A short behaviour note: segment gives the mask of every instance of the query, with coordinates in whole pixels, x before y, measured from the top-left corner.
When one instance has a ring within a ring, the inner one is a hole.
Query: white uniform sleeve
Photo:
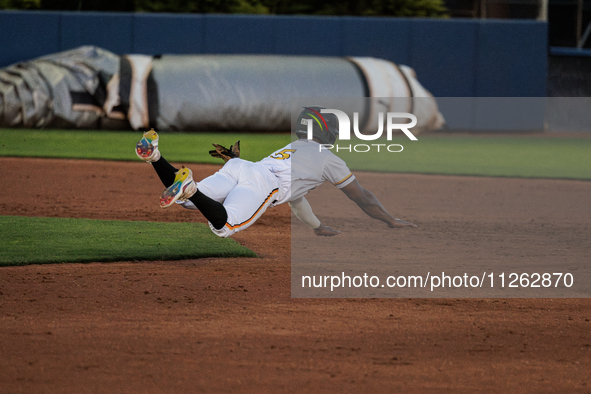
[[[321,223],[318,218],[314,214],[310,205],[304,197],[301,197],[297,199],[288,203],[294,213],[299,220],[306,224],[313,229],[315,229],[319,227]]]
[[[339,188],[341,188],[351,183],[356,178],[351,172],[344,161],[335,155],[331,153],[326,160],[324,164],[323,173],[323,178],[332,183]]]

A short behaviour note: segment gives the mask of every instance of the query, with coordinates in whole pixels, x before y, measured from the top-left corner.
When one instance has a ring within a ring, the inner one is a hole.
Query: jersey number
[[[274,159],[281,160],[285,160],[290,158],[292,153],[296,151],[295,149],[285,149],[271,155],[270,157]]]

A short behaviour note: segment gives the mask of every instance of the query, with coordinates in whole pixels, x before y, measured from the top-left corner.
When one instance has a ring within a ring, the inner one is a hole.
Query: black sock
[[[227,212],[222,204],[206,196],[198,190],[192,197],[188,198],[201,212],[210,223],[218,230],[224,227],[227,221]],[[175,174],[178,170],[169,163],[162,157],[157,161],[152,163],[153,167],[156,171],[160,179],[166,188],[174,184]]]
[[[221,229],[226,224],[227,220],[227,213],[225,207],[220,203],[208,197],[202,193],[198,189],[195,194],[191,197],[189,199],[201,212],[205,217],[213,226],[217,230]]]
[[[174,183],[175,174],[178,170],[169,163],[162,157],[157,161],[152,163],[152,164],[164,186],[168,188],[170,186]]]

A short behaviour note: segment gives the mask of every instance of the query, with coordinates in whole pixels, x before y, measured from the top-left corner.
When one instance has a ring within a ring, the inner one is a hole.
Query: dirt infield
[[[290,295],[290,212],[287,204],[270,210],[251,228],[234,238],[260,255],[255,259],[210,259],[158,262],[126,262],[102,264],[39,265],[0,268],[0,393],[20,393],[299,392],[591,392],[591,302],[587,299],[292,299]],[[401,259],[421,259],[438,254],[451,237],[458,239],[459,251],[519,258],[520,249],[528,257],[591,262],[588,224],[591,219],[591,182],[381,174],[360,174],[360,182],[379,197],[395,193],[397,204],[386,208],[419,225],[417,229],[390,230],[376,226],[380,232],[390,231]],[[0,158],[0,208],[3,215],[43,216],[162,221],[204,221],[200,214],[177,207],[162,211],[156,201],[163,187],[145,163]],[[374,222],[355,210],[344,196],[329,203],[315,200],[311,192],[310,200],[321,220],[344,231],[342,235],[326,241],[328,249],[346,241],[350,226]],[[219,167],[190,165],[196,179],[212,173]],[[357,216],[353,220],[339,213],[345,211]]]

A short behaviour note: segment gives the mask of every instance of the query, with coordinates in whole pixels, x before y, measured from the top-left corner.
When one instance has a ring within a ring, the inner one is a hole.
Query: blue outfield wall
[[[413,67],[421,83],[437,97],[546,97],[547,61],[547,23],[532,21],[454,20],[399,18],[277,16],[193,14],[158,14],[0,11],[0,67],[84,45],[95,45],[120,54],[130,53],[159,54],[228,54],[237,53],[340,56],[374,56]]]

